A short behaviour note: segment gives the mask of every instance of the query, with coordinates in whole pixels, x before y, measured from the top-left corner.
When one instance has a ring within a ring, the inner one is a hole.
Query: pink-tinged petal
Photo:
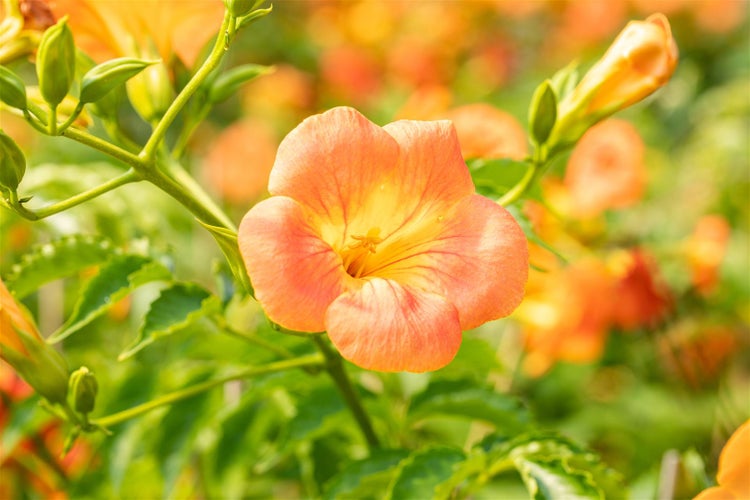
[[[272,194],[290,197],[331,225],[344,227],[363,209],[370,205],[366,202],[397,166],[399,154],[398,144],[390,135],[352,108],[338,107],[321,114],[309,117],[287,135],[280,145],[269,180],[269,190]]]
[[[388,280],[374,278],[365,282],[360,289],[343,294],[331,304],[326,315],[326,321],[329,337],[342,356],[360,367],[382,371],[399,371],[422,372],[438,369],[448,364],[454,357],[460,346],[462,334],[455,308],[441,296]]]
[[[289,329],[310,332],[324,331],[325,327],[325,313],[331,302],[343,292],[347,283],[353,280],[343,269],[341,259],[318,235],[308,223],[304,210],[292,199],[285,197],[272,197],[257,204],[243,218],[238,232],[239,247],[258,300],[271,320]]]
[[[447,120],[433,121],[422,121],[400,120],[382,127],[398,142],[401,152],[400,163],[393,180],[399,187],[402,200],[418,200],[424,204],[430,204],[434,202],[453,203],[475,191],[468,169],[463,159],[457,134],[451,122]]]
[[[528,274],[528,248],[524,232],[508,211],[481,195],[471,195],[459,203],[451,212],[420,223],[421,231],[435,235],[428,238],[406,232],[388,246],[381,249],[380,269],[368,268],[367,274],[386,278],[443,295],[458,311],[461,327],[466,330],[509,314],[521,303]]]

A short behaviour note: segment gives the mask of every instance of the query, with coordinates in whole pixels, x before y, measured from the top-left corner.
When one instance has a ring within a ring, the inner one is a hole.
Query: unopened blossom
[[[429,371],[447,365],[458,351],[463,331],[509,314],[522,300],[527,275],[528,257],[525,236],[514,218],[495,202],[476,194],[453,127],[448,121],[423,122],[402,120],[379,128],[354,109],[341,107],[306,119],[281,142],[268,184],[272,197],[257,204],[243,218],[239,232],[239,245],[257,297],[270,319],[288,329],[307,332],[327,331],[332,342],[345,358],[362,367],[384,371]]]
[[[667,18],[661,14],[653,14],[644,21],[631,21],[616,38],[605,54],[584,76],[572,92],[562,98],[558,106],[558,120],[549,143],[569,144],[576,141],[589,126],[617,111],[637,103],[657,90],[668,82],[677,66],[678,50]]]
[[[68,374],[65,360],[48,344],[44,340],[28,314],[9,292],[2,280],[0,280],[0,359],[6,362],[40,394],[52,402],[60,402],[64,400],[67,394],[68,382]]]

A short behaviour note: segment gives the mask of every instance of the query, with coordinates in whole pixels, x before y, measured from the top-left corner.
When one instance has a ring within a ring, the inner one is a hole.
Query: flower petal
[[[360,289],[343,294],[331,304],[326,315],[326,324],[330,339],[344,357],[360,367],[382,371],[402,371],[421,372],[439,369],[449,363],[458,351],[462,337],[457,313],[454,307],[441,296],[400,284],[394,281],[375,278],[365,281]]]
[[[240,249],[247,270],[259,301],[270,319],[286,328],[301,331],[315,332],[325,330],[325,312],[331,302],[343,292],[347,283],[353,279],[346,274],[339,256],[324,242],[307,222],[304,210],[293,200],[286,197],[272,197],[257,204],[246,214],[241,223],[238,236]]]
[[[382,127],[399,143],[401,154],[399,165],[394,182],[400,187],[402,200],[418,199],[425,203],[436,201],[446,203],[453,203],[475,192],[474,186],[467,167],[463,159],[457,134],[450,120],[426,121],[399,120]]]
[[[407,233],[382,251],[392,256],[381,270],[368,269],[368,273],[443,295],[458,311],[462,330],[471,329],[491,320],[510,314],[521,302],[528,275],[528,247],[523,231],[509,212],[489,199],[479,195],[471,195],[458,204],[454,213],[439,216],[430,222],[433,226],[442,226],[431,230],[436,235],[431,238],[421,238],[422,243],[412,243],[421,240]],[[403,248],[394,248],[397,244]]]
[[[287,135],[280,145],[269,181],[269,190],[272,194],[290,197],[331,225],[344,228],[360,211],[369,206],[368,199],[397,166],[399,153],[398,146],[390,135],[352,108],[338,107],[321,114],[309,117]],[[345,240],[345,230],[335,237]],[[328,241],[343,246],[343,241]]]

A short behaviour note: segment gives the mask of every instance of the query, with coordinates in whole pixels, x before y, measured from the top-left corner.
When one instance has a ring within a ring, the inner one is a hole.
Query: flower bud
[[[26,159],[20,147],[7,135],[0,130],[0,188],[15,192],[26,170]]]
[[[81,84],[80,98],[80,102],[85,103],[95,102],[101,99],[116,87],[122,84],[142,71],[147,67],[159,61],[147,61],[139,59],[124,57],[107,61],[94,67],[83,76]]]
[[[535,92],[530,105],[529,114],[529,128],[532,139],[537,145],[545,144],[555,124],[557,117],[557,99],[553,87],[548,79],[538,87]]]
[[[83,366],[70,375],[69,384],[69,390],[73,399],[73,406],[76,411],[82,414],[87,414],[93,411],[98,390],[98,383],[93,373],[87,367]]]
[[[167,67],[161,62],[146,68],[136,76],[126,82],[127,94],[134,108],[144,120],[150,123],[160,119],[164,114],[173,100],[174,94]]]
[[[606,117],[643,99],[667,83],[676,68],[678,57],[678,50],[667,18],[661,14],[653,14],[644,21],[631,21],[618,36],[605,54],[585,75],[572,92],[562,98],[558,110],[558,124],[553,134],[555,142],[562,145],[572,144],[593,124]]]
[[[0,279],[0,357],[16,370],[19,375],[38,393],[53,403],[64,403],[67,397],[68,385],[68,370],[65,361],[59,353],[43,340],[36,327],[29,317],[9,292]]]
[[[41,93],[46,102],[53,106],[58,105],[66,96],[72,85],[75,73],[75,47],[72,33],[67,24],[67,18],[63,18],[55,25],[45,31],[40,42],[37,57],[36,69]]]
[[[0,100],[9,106],[19,109],[25,110],[27,105],[25,85],[21,79],[12,71],[4,66],[0,66]]]

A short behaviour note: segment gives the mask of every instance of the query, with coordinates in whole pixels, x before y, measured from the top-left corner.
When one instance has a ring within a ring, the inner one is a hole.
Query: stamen
[[[343,264],[348,273],[355,278],[359,278],[362,274],[369,256],[376,253],[377,245],[384,240],[380,237],[380,227],[374,227],[369,230],[366,235],[351,235],[354,242],[347,245],[343,253],[344,257]]]

